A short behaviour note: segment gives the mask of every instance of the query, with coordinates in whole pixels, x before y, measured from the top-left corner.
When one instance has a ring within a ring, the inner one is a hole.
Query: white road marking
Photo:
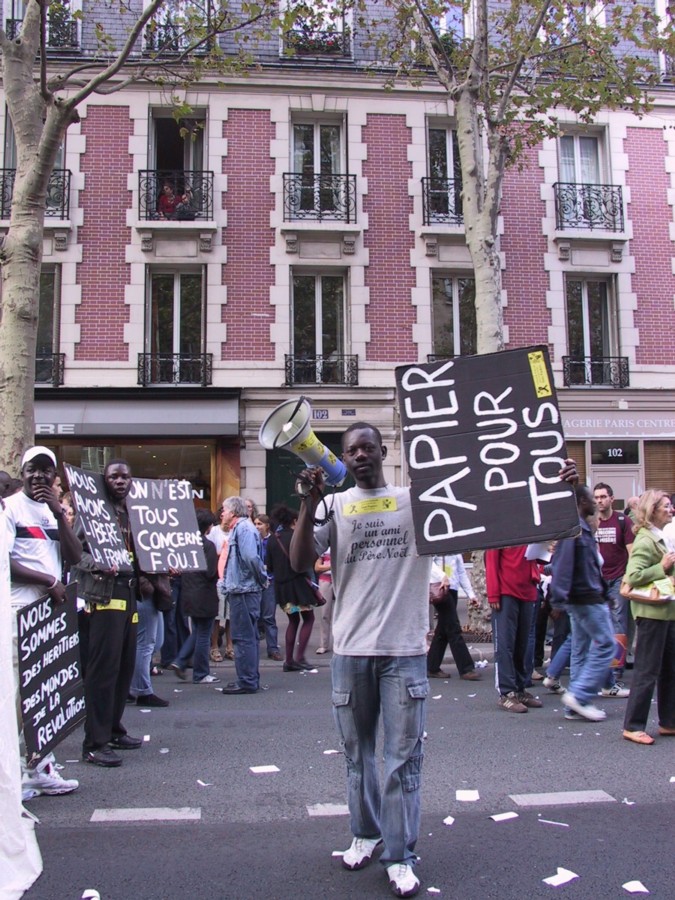
[[[538,793],[509,795],[511,800],[519,806],[549,806],[578,804],[602,802],[616,802],[616,799],[604,791],[600,790],[592,790],[588,791],[565,791],[546,793]]]
[[[309,817],[329,817],[349,815],[349,810],[346,804],[319,803],[306,807]]]
[[[95,809],[89,821],[96,822],[165,821],[192,820],[201,820],[201,808],[163,808],[119,808]]]

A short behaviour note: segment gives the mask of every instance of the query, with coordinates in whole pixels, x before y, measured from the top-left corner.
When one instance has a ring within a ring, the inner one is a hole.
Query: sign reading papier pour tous
[[[74,583],[66,588],[66,602],[55,606],[49,597],[41,598],[17,611],[18,655],[19,663],[21,708],[28,761],[32,764],[41,760],[69,733],[83,721],[85,709],[80,659],[76,603],[75,599],[76,587]]]
[[[116,567],[118,571],[132,571],[132,565],[114,509],[106,491],[102,474],[84,470],[64,463],[64,467],[76,511],[82,524],[90,552],[98,566],[105,569]]]
[[[563,537],[578,533],[578,515],[572,485],[560,481],[558,473],[566,457],[565,443],[546,346],[528,348],[396,368],[396,376],[404,445],[409,469],[417,550],[422,556],[525,544]]]
[[[127,508],[140,569],[147,572],[167,572],[171,568],[183,571],[196,570],[205,570],[207,566],[196,517],[191,484],[187,481],[134,478],[127,499]]]

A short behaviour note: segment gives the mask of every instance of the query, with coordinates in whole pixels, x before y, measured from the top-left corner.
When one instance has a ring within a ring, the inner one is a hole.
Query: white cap
[[[37,445],[26,450],[21,461],[21,469],[28,463],[40,456],[47,456],[56,469],[57,463],[55,455],[48,447]]]

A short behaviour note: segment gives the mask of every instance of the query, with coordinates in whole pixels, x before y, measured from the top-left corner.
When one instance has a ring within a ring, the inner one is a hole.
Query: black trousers
[[[675,728],[675,621],[666,621],[640,617],[636,619],[637,639],[633,674],[624,722],[624,729],[631,731],[642,731],[646,729],[651,707],[651,702],[655,686],[657,690],[657,705],[659,725],[668,728]]]
[[[137,622],[136,601],[134,596],[122,600],[113,598],[109,607],[94,608],[89,616],[89,635],[85,685],[85,698],[86,710],[84,732],[84,748],[88,750],[100,748],[107,744],[112,737],[126,734],[122,719],[135,667]]]
[[[474,666],[473,660],[466,645],[457,613],[458,592],[454,590],[449,590],[445,601],[436,605],[437,623],[428,653],[427,660],[427,672],[437,672],[441,667],[446,648],[448,644],[460,675],[473,670]]]

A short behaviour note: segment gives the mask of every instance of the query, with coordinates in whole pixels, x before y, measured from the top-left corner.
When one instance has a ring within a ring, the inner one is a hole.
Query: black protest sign
[[[21,709],[28,762],[32,764],[39,762],[69,733],[80,724],[85,714],[85,706],[81,671],[76,603],[76,583],[71,583],[66,589],[66,603],[56,605],[46,596],[16,611],[17,623]]]
[[[112,504],[105,489],[104,479],[101,474],[83,470],[67,464],[63,464],[76,510],[84,531],[89,550],[97,566],[107,570],[116,567],[118,571],[132,571],[132,563]]]
[[[188,481],[134,478],[126,502],[138,562],[141,570],[148,572],[168,572],[171,568],[182,571],[203,570],[207,568],[195,511],[192,486]]]
[[[567,454],[546,346],[536,347],[396,368],[396,375],[404,444],[409,469],[417,551],[422,555],[462,552],[468,550],[517,545],[563,537],[578,532],[578,518],[572,485],[560,481],[558,474]]]

